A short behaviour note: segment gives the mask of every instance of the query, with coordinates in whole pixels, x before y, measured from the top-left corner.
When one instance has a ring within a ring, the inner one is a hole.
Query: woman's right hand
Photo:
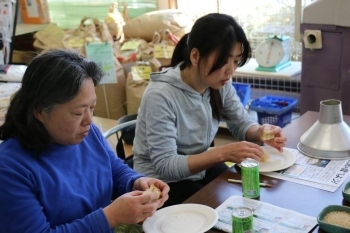
[[[224,156],[225,161],[239,163],[246,159],[247,158],[251,158],[260,161],[263,157],[264,152],[260,146],[254,143],[246,141],[242,141],[240,142],[231,143],[220,147],[217,147],[221,149]]]
[[[111,227],[114,227],[121,224],[135,224],[144,220],[144,219],[153,215],[161,204],[159,200],[152,202],[152,200],[156,199],[157,194],[152,193],[141,195],[144,193],[141,191],[134,191],[125,194],[116,199],[109,205],[103,209],[107,219]]]

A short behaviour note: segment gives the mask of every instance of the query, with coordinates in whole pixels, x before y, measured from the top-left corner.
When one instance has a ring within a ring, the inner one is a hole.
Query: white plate
[[[212,208],[204,205],[194,204],[181,204],[177,205],[171,206],[158,210],[153,216],[146,219],[143,224],[143,229],[145,233],[196,233],[208,231],[210,229],[214,226],[218,219],[218,215],[216,211]]]
[[[259,163],[259,171],[262,172],[270,172],[282,170],[287,168],[291,166],[295,163],[296,159],[296,156],[287,149],[283,147],[283,152],[281,153],[277,151],[278,150],[269,146],[261,146],[264,151],[269,157],[266,163]]]

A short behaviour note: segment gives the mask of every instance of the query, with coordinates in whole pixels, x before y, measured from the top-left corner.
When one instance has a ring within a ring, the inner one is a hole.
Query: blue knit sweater
[[[0,144],[0,233],[23,232],[35,233],[40,232],[67,232],[81,233],[112,232],[102,209],[109,204],[111,200],[131,190],[134,181],[141,176],[118,159],[96,126],[92,125],[88,136],[79,144],[66,146],[54,144],[43,154],[38,157],[31,151],[23,147],[16,138],[9,139]]]

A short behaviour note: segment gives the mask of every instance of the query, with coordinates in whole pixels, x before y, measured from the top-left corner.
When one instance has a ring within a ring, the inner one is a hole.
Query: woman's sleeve
[[[228,81],[230,82],[222,89],[223,107],[223,114],[229,119],[225,119],[228,129],[233,135],[233,136],[239,140],[245,140],[245,136],[248,129],[252,126],[257,124],[257,122],[252,120],[247,110],[245,109],[232,85],[232,81]]]
[[[167,92],[156,89],[149,90],[143,98],[148,101],[142,101],[142,108],[146,110],[145,119],[144,119],[146,126],[146,138],[149,149],[150,158],[156,171],[163,179],[170,180],[176,180],[183,179],[191,175],[187,161],[187,156],[179,155],[177,151],[177,132],[175,108],[173,103],[173,99],[165,94]]]
[[[92,212],[81,219],[77,219],[71,222],[55,226],[51,226],[49,222],[46,221],[45,210],[38,200],[36,196],[41,194],[39,193],[34,193],[32,187],[34,184],[29,180],[32,180],[30,174],[21,174],[13,169],[2,166],[0,170],[0,232],[13,232],[30,233],[34,232],[51,233],[70,233],[83,232],[87,233],[102,232],[111,232],[108,222],[104,214],[102,208]]]

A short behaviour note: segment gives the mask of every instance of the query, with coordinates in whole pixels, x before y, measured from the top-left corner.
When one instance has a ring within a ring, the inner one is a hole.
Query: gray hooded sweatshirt
[[[190,155],[201,153],[207,150],[214,139],[219,127],[219,122],[212,115],[212,109],[210,103],[210,92],[208,88],[202,95],[185,83],[182,79],[179,66],[157,73],[151,74],[151,80],[143,95],[140,107],[138,113],[135,137],[133,145],[134,159],[134,170],[144,174],[149,177],[157,178],[167,183],[187,179],[196,180],[203,179],[205,175],[205,171],[191,175],[186,158]],[[257,122],[251,120],[250,116],[244,108],[230,81],[220,91],[223,103],[223,114],[230,120],[225,120],[228,128],[235,138],[239,140],[245,140],[245,135],[248,129]]]

